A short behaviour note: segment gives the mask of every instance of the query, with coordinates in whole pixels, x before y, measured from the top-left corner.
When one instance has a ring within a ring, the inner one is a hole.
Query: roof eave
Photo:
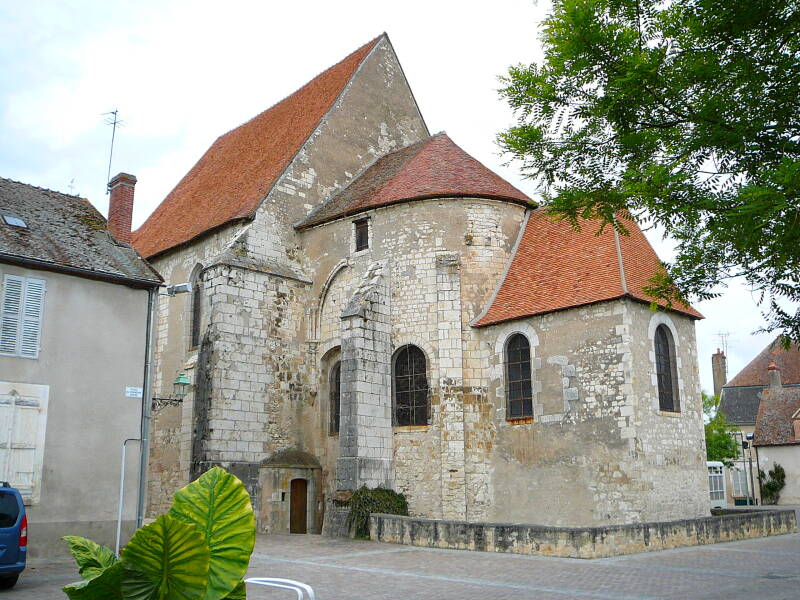
[[[326,224],[338,220],[343,219],[384,207],[400,204],[426,200],[447,199],[486,199],[517,204],[529,208],[535,208],[539,206],[532,200],[524,200],[507,196],[488,194],[462,193],[428,194],[414,196],[347,210],[318,220],[302,221],[293,226],[298,232]]]
[[[137,288],[156,288],[163,285],[163,278],[158,274],[158,280],[141,279],[118,274],[55,263],[38,259],[0,252],[0,262],[26,267],[72,275],[84,278],[122,284]]]

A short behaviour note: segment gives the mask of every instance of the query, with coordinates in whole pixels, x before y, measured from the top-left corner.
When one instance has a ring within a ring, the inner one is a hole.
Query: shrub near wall
[[[348,504],[350,511],[347,521],[349,526],[354,533],[354,538],[370,539],[370,514],[375,513],[408,516],[408,505],[405,496],[390,489],[380,487],[372,489],[362,487],[354,492]]]

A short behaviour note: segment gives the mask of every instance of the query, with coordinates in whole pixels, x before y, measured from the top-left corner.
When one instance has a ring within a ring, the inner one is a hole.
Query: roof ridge
[[[49,188],[47,188],[30,184],[24,182],[1,176],[0,175],[0,179],[4,180],[8,182],[24,186],[30,188],[56,194],[67,197],[72,198],[83,200],[89,202],[88,198],[80,196],[74,194],[70,194]]]
[[[365,43],[336,63],[324,69],[309,79],[303,84],[292,92],[252,117],[218,136],[215,141],[225,137],[237,130],[247,125],[258,118],[262,115],[296,95],[321,76],[327,72],[335,68],[366,48],[371,46],[373,47],[377,45],[378,41],[387,36],[385,32],[369,42]],[[359,62],[359,66],[367,59],[367,55]],[[346,87],[352,77],[352,74],[343,88]],[[353,73],[354,75],[357,70],[357,66]],[[332,105],[337,101],[338,95]]]

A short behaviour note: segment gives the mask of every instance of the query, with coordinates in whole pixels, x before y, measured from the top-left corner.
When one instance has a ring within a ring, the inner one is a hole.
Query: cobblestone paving
[[[591,599],[612,600],[682,600],[719,599],[800,600],[800,533],[784,536],[594,560],[582,560],[427,549],[385,544],[324,538],[319,536],[259,536],[248,575],[296,579],[312,585],[319,600],[364,599],[488,600],[514,598],[542,600]],[[74,567],[65,561],[42,562],[34,561],[14,590],[7,593],[16,600],[46,600],[64,598],[59,586],[76,579]],[[250,587],[248,597],[252,599],[293,599],[292,592]]]

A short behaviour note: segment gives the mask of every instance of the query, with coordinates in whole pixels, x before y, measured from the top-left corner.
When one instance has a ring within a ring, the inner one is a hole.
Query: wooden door
[[[304,479],[295,479],[291,481],[290,494],[290,533],[307,533],[307,481]]]

